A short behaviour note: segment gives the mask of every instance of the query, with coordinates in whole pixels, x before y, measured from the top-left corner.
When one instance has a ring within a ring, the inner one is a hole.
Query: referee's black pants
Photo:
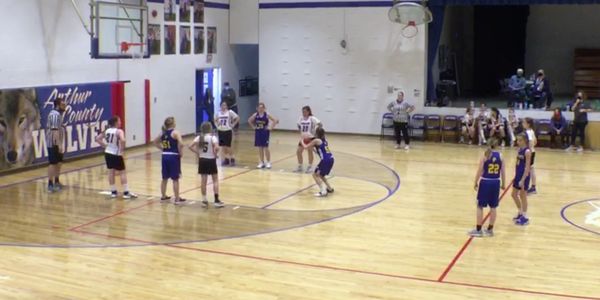
[[[395,134],[396,142],[399,146],[401,143],[402,137],[404,137],[404,141],[406,145],[410,145],[410,139],[408,131],[408,122],[394,122],[394,130]]]

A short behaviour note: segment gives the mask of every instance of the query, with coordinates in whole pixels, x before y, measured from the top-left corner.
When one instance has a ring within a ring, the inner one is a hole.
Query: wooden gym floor
[[[45,191],[45,168],[3,176],[0,180],[0,298],[39,299],[479,299],[600,299],[600,194],[600,156],[595,153],[567,153],[540,149],[536,161],[539,193],[530,198],[531,225],[523,228],[512,225],[511,219],[516,212],[508,191],[502,197],[495,238],[470,239],[465,234],[474,224],[473,176],[482,148],[452,144],[415,143],[409,152],[394,150],[391,141],[380,142],[378,138],[346,135],[330,136],[330,142],[336,161],[331,181],[337,191],[326,199],[314,199],[315,188],[310,175],[290,173],[295,165],[296,133],[275,132],[272,139],[273,170],[257,170],[252,133],[241,131],[234,142],[240,166],[221,170],[221,197],[228,205],[222,209],[202,209],[198,202],[182,207],[159,203],[160,155],[152,148],[131,150],[127,154],[129,186],[141,196],[135,201],[111,200],[103,193],[107,188],[106,173],[101,156],[65,163],[62,181],[68,186],[61,193],[49,194]],[[182,164],[184,176],[181,181],[183,196],[191,200],[201,200],[194,156],[188,150]],[[515,151],[507,148],[503,153],[512,178]]]

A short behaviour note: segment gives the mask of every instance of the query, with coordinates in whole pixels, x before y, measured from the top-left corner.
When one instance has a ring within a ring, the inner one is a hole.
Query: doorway
[[[199,131],[201,124],[205,121],[212,121],[215,112],[219,110],[221,99],[221,68],[209,68],[205,69],[200,69],[196,70],[196,131]],[[208,101],[209,97],[213,101]]]

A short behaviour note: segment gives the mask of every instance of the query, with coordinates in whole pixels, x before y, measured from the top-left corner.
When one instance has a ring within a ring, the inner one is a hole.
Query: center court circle
[[[349,184],[334,185],[336,191],[329,199],[312,198],[311,191],[314,187],[306,189],[305,199],[287,199],[267,208],[239,204],[235,201],[245,195],[228,195],[228,206],[222,209],[204,209],[197,205],[179,207],[171,205],[161,205],[155,200],[138,200],[123,208],[124,213],[115,213],[114,209],[102,217],[95,220],[84,220],[76,213],[88,207],[105,203],[107,198],[99,196],[97,190],[72,188],[68,196],[79,200],[67,202],[64,215],[57,219],[64,218],[71,223],[79,222],[65,228],[47,224],[29,228],[33,233],[0,242],[3,246],[38,247],[82,248],[129,247],[194,243],[237,238],[283,231],[322,223],[360,212],[376,205],[388,199],[400,188],[400,178],[394,170],[376,161],[351,154],[337,152],[333,177]],[[350,190],[359,183],[370,186],[375,193],[357,194]],[[327,203],[336,201],[335,205],[313,206],[302,203]],[[43,182],[34,182],[29,184],[43,187]],[[33,187],[23,186],[20,189],[30,189]],[[355,195],[361,199],[351,199]]]

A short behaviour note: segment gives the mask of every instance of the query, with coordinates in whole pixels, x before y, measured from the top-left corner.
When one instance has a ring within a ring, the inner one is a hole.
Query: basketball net
[[[418,33],[418,28],[415,21],[409,21],[408,24],[403,27],[401,31],[402,36],[406,38],[411,38],[415,37]]]
[[[142,59],[144,55],[144,43],[131,43],[127,42],[123,41],[125,42],[121,42],[120,46],[121,54],[129,55],[133,59]],[[135,46],[139,46],[135,49],[140,51],[136,51],[131,47],[137,47]]]

